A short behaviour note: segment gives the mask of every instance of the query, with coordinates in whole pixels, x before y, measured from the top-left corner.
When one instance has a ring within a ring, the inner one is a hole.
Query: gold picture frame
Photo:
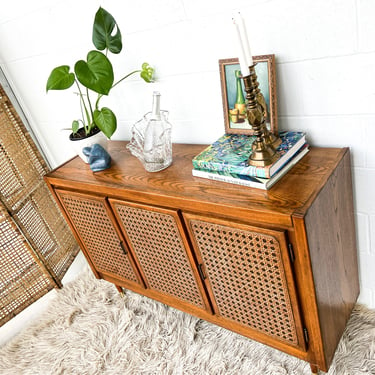
[[[224,116],[225,128],[225,132],[229,134],[253,134],[253,130],[248,122],[246,114],[246,106],[243,101],[246,95],[244,90],[243,81],[240,77],[240,66],[238,58],[231,58],[229,59],[220,59],[219,64],[222,94]],[[266,122],[268,129],[277,136],[278,132],[277,104],[276,83],[275,60],[275,54],[266,55],[253,56],[253,60],[256,64],[255,68],[258,79],[260,89],[265,99],[267,105]]]

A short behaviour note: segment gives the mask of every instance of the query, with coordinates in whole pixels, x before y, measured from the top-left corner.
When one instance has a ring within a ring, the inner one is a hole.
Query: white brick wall
[[[169,110],[174,127],[173,140],[177,142],[210,143],[224,132],[218,64],[218,59],[236,57],[236,44],[232,34],[231,17],[232,10],[240,10],[246,20],[253,54],[257,55],[272,53],[276,54],[280,129],[306,130],[310,143],[320,146],[350,146],[352,154],[361,284],[360,301],[375,308],[375,196],[373,191],[375,184],[375,149],[374,145],[375,120],[375,0],[140,0],[88,0],[14,0],[4,5],[0,14],[0,65],[6,72],[31,119],[34,128],[53,165],[58,165],[72,155],[67,142],[67,134],[63,131],[79,113],[76,97],[66,92],[51,92],[45,95],[45,83],[51,68],[64,63],[73,65],[76,60],[83,58],[91,47],[91,24],[96,10],[101,5],[112,13],[120,25],[124,41],[124,53],[114,59],[116,72],[129,72],[146,60],[157,68],[158,82],[150,86],[133,78],[119,88],[107,102],[115,111],[119,120],[119,127],[113,139],[128,139],[131,125],[150,108],[152,91],[156,88],[162,92],[162,107]]]

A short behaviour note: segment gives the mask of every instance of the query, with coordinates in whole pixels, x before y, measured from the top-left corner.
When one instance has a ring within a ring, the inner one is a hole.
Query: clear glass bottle
[[[171,125],[168,121],[168,112],[166,111],[160,110],[160,93],[156,91],[153,94],[152,112],[147,113],[143,118],[134,125],[132,133],[132,139],[128,146],[133,155],[135,155],[143,164],[146,170],[150,172],[156,172],[167,168],[172,162],[172,158]]]

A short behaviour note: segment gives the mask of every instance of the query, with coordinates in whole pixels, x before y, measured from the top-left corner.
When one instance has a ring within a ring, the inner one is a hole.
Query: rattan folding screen
[[[61,280],[77,254],[79,249],[65,221],[57,207],[43,179],[43,175],[48,171],[48,167],[5,92],[0,85],[0,326],[44,294],[54,287],[62,287]]]

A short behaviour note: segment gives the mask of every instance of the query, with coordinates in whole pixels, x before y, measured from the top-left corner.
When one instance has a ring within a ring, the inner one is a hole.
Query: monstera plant
[[[92,40],[96,50],[89,51],[85,60],[80,60],[75,63],[73,72],[68,65],[59,66],[53,69],[47,81],[46,90],[64,90],[76,85],[81,109],[82,119],[72,121],[72,131],[71,138],[84,138],[96,133],[100,130],[104,133],[107,138],[110,138],[116,130],[117,126],[116,116],[110,108],[106,107],[100,107],[99,104],[102,97],[109,94],[114,87],[131,75],[139,73],[145,82],[152,82],[154,69],[147,63],[143,63],[141,69],[132,71],[115,82],[113,67],[108,57],[109,52],[115,54],[119,54],[122,49],[122,38],[120,30],[113,16],[101,7],[96,11],[93,27]]]

